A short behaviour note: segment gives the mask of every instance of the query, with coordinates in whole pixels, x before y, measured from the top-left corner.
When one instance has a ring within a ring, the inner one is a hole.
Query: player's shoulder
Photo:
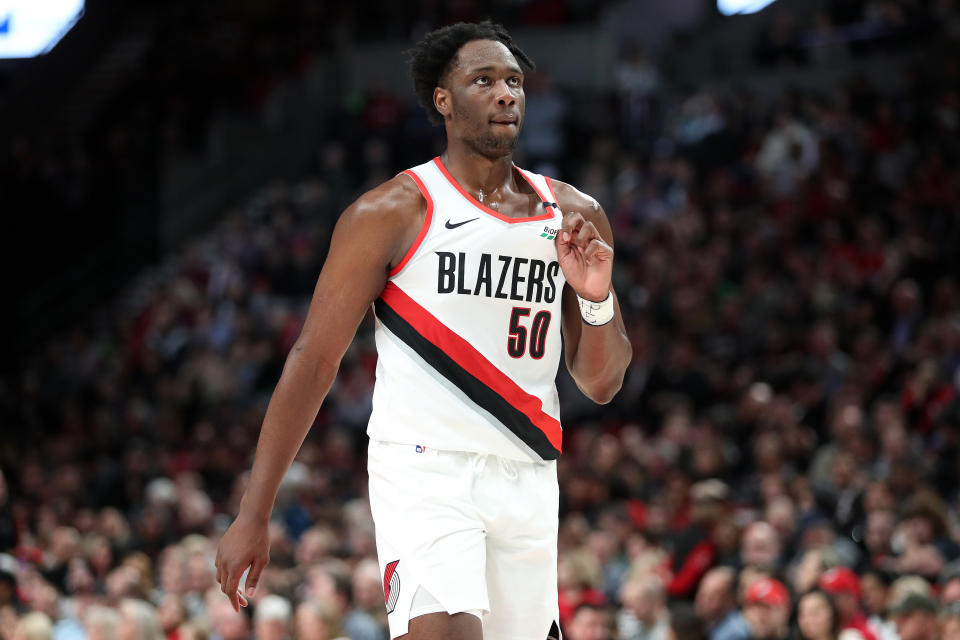
[[[564,212],[576,211],[581,213],[585,219],[590,220],[605,216],[603,209],[596,199],[573,186],[560,180],[550,179],[559,208]]]
[[[401,225],[422,220],[426,207],[426,202],[413,180],[403,174],[398,175],[365,192],[344,212],[344,216],[356,219],[384,224],[394,224]]]

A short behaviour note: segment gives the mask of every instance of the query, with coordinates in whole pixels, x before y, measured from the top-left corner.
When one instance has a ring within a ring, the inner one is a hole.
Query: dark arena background
[[[456,21],[498,20],[539,66],[526,80],[527,111],[516,164],[570,183],[601,201],[617,240],[614,283],[635,353],[622,391],[602,407],[582,397],[565,371],[558,378],[565,434],[560,471],[560,612],[565,638],[637,640],[925,640],[960,639],[960,7],[955,0],[787,0],[743,2],[692,0],[422,0],[418,2],[33,0],[0,3],[0,195],[5,276],[0,418],[0,640],[386,639],[384,597],[366,494],[365,435],[376,361],[370,315],[343,361],[339,375],[283,485],[271,524],[272,558],[251,606],[236,614],[215,585],[214,555],[219,538],[236,513],[267,402],[302,323],[338,215],[358,194],[443,150],[443,134],[416,104],[403,53],[427,31]],[[829,623],[810,622],[816,604]]]

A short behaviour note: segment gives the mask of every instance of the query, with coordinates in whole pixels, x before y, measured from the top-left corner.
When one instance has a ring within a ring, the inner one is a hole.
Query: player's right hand
[[[229,598],[234,609],[239,612],[241,606],[247,606],[249,598],[253,596],[262,571],[269,564],[269,539],[268,522],[248,519],[241,513],[226,531],[218,546],[216,561],[216,579],[223,593]],[[241,576],[249,568],[250,570],[246,579],[243,592],[239,589]]]

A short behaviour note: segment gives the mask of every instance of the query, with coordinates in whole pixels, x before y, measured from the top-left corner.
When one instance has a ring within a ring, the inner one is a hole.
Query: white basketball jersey
[[[512,459],[539,461],[557,459],[561,450],[561,430],[555,378],[561,354],[561,297],[565,281],[558,262],[554,240],[563,219],[549,178],[516,169],[543,201],[537,216],[512,219],[478,202],[457,183],[438,158],[403,172],[413,179],[428,204],[424,224],[411,249],[391,272],[380,298],[375,303],[378,360],[372,412],[367,432],[372,439],[449,450],[493,454]]]

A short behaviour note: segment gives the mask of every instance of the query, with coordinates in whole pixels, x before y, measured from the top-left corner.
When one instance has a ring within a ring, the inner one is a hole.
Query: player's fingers
[[[232,568],[228,570],[227,577],[222,589],[229,599],[235,611],[239,612],[240,609],[239,594],[238,588],[243,569]]]
[[[223,569],[223,562],[221,558],[220,549],[218,548],[216,557],[215,561],[216,577],[216,583],[222,587],[224,578],[225,578],[225,573]]]
[[[254,596],[262,571],[266,567],[269,562],[269,558],[262,559],[260,558],[256,558],[253,563],[245,581],[244,593],[248,598]]]
[[[561,226],[560,239],[564,242],[569,242],[572,236],[584,223],[584,217],[578,212],[568,212],[564,217]]]
[[[612,255],[612,248],[600,239],[595,238],[588,243],[583,253],[585,259],[588,264],[592,264],[597,261],[604,260],[609,260]]]
[[[579,246],[585,248],[593,239],[600,238],[595,226],[592,222],[585,222],[576,233],[574,237],[574,242]]]

